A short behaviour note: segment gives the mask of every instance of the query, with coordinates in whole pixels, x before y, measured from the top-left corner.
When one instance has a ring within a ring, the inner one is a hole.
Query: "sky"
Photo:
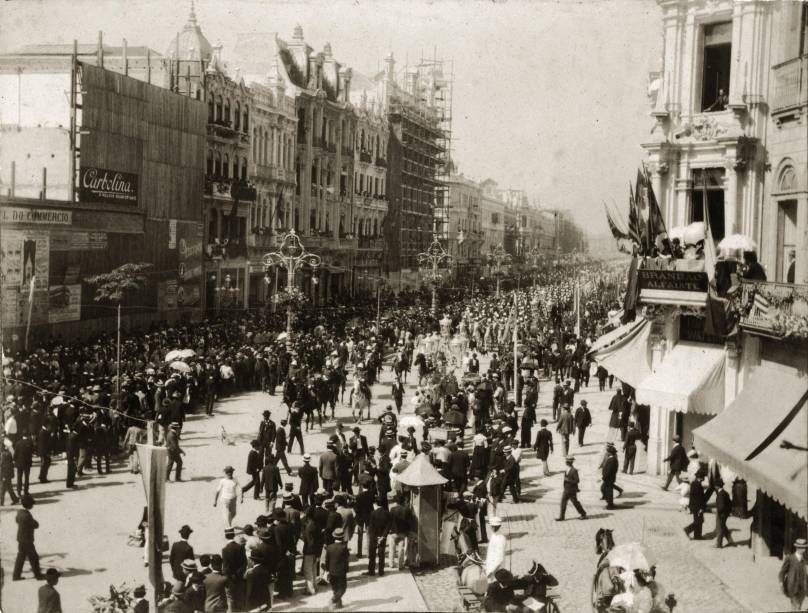
[[[222,42],[225,59],[240,32],[277,32],[288,41],[296,24],[302,25],[306,41],[317,51],[330,41],[336,60],[368,75],[381,68],[383,58],[392,50],[399,65],[436,54],[454,67],[452,144],[453,160],[461,173],[478,181],[492,177],[503,188],[522,189],[545,207],[570,209],[585,229],[594,235],[608,232],[601,202],[625,203],[629,183],[645,156],[640,145],[653,127],[647,95],[648,72],[660,69],[662,40],[661,10],[653,0],[528,1],[417,0],[196,0],[195,9],[202,31],[212,43]],[[101,29],[106,43],[117,46],[125,36],[129,45],[146,45],[164,53],[174,35],[187,20],[191,0],[28,0],[0,3],[0,53],[8,53],[27,43],[94,43]]]

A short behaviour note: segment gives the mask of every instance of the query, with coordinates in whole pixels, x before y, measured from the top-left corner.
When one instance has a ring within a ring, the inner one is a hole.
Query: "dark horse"
[[[609,551],[616,545],[612,534],[614,530],[601,528],[596,533],[595,537],[596,549],[596,553],[600,556],[598,560],[598,566],[600,566]]]

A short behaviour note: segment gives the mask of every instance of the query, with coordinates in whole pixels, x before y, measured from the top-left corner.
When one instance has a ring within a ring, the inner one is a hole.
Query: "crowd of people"
[[[229,466],[216,491],[214,504],[222,506],[227,542],[221,553],[195,557],[192,549],[171,547],[173,585],[166,589],[161,607],[167,611],[220,611],[270,606],[273,598],[290,598],[298,559],[306,593],[314,593],[326,576],[332,585],[334,606],[342,604],[348,545],[356,533],[357,555],[368,557],[367,575],[383,575],[387,566],[402,568],[416,563],[416,519],[408,504],[409,489],[396,479],[420,453],[447,479],[448,507],[458,513],[463,534],[474,551],[487,540],[486,525],[495,532],[497,504],[506,496],[521,501],[520,461],[523,450],[534,448],[547,474],[552,442],[547,420],[536,420],[540,376],[555,379],[553,417],[567,463],[560,520],[569,501],[585,516],[577,497],[577,477],[568,441],[576,431],[581,445],[591,418],[584,400],[574,408],[574,394],[589,383],[588,347],[602,330],[610,305],[602,296],[618,297],[617,276],[596,262],[538,273],[526,289],[455,300],[446,304],[441,316],[451,322],[451,331],[469,341],[460,366],[466,376],[459,382],[447,368],[446,353],[425,350],[425,340],[442,328],[439,318],[431,315],[423,293],[404,294],[375,326],[371,305],[359,304],[298,312],[293,339],[285,339],[283,318],[272,313],[158,328],[124,338],[118,372],[114,339],[110,335],[82,344],[52,342],[28,354],[18,354],[4,364],[6,390],[0,504],[26,494],[34,454],[40,457],[39,482],[47,483],[50,458],[65,453],[68,487],[79,488],[86,471],[108,472],[111,458],[127,455],[129,471],[139,472],[136,444],[149,440],[169,448],[169,474],[181,482],[183,466],[182,429],[188,413],[214,414],[216,399],[252,390],[280,396],[287,413],[276,423],[267,411],[257,427],[247,460],[248,483],[240,485]],[[306,433],[333,421],[337,404],[350,405],[356,423],[348,433],[339,422],[316,469],[306,451]],[[265,500],[265,513],[235,531],[236,504],[249,491]],[[401,414],[406,380],[413,368],[417,369],[420,388],[413,401],[420,423],[405,427]],[[385,367],[394,371],[393,402],[382,410],[369,390]],[[381,424],[379,440],[369,441],[362,429],[363,414]],[[296,447],[303,459],[294,484],[287,456]],[[516,370],[510,356],[515,334],[521,365]],[[480,374],[479,355],[490,357],[488,372]],[[486,564],[492,581],[502,562]],[[191,530],[186,525],[179,534],[187,545]],[[580,295],[580,310],[572,309],[575,293]]]

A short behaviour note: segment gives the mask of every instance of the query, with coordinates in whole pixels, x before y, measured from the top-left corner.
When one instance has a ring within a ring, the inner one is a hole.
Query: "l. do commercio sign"
[[[82,201],[111,203],[112,204],[138,204],[138,175],[113,170],[90,167],[82,167],[80,173],[80,197]]]

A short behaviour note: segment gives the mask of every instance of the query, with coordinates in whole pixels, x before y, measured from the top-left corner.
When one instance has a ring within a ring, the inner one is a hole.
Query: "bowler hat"
[[[567,456],[565,460],[567,464],[571,464],[573,463],[575,459],[574,456],[570,455],[568,456]]]
[[[140,598],[145,597],[146,593],[146,589],[144,585],[140,585],[136,587],[135,587],[133,591],[133,596],[136,598]]]
[[[196,561],[190,558],[187,558],[182,561],[181,566],[183,570],[189,571],[193,571],[197,570],[197,566]]]
[[[183,525],[178,531],[181,536],[186,537],[192,533],[193,531],[190,527],[189,525]]]

